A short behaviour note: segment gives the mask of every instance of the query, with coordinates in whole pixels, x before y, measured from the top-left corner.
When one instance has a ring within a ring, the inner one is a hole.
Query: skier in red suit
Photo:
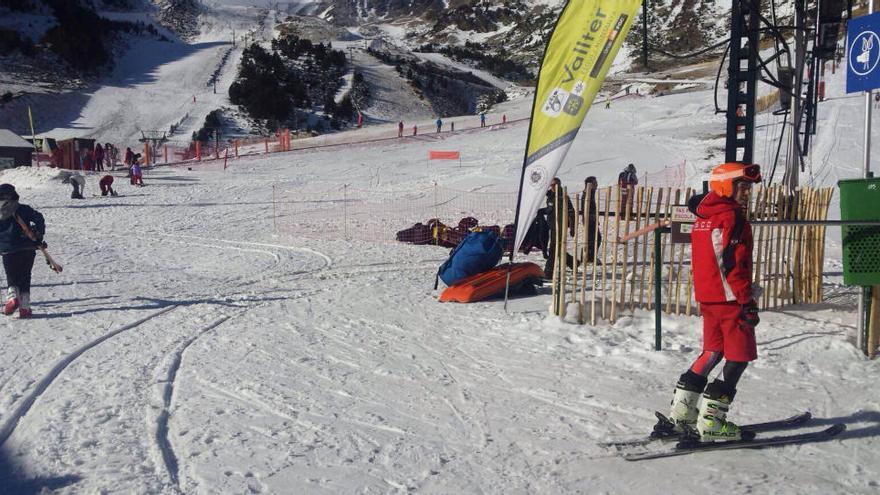
[[[692,260],[695,296],[700,305],[703,319],[703,351],[687,371],[681,375],[674,392],[670,417],[676,429],[695,428],[703,441],[738,440],[744,438],[740,426],[725,420],[736,391],[736,386],[748,363],[757,358],[755,327],[759,322],[756,299],[758,288],[752,284],[752,255],[753,239],[750,225],[745,216],[753,184],[761,181],[760,166],[737,163],[725,163],[713,169],[710,179],[710,193],[693,197],[687,206],[697,217],[691,235]],[[721,377],[708,384],[708,376],[723,358],[725,362]]]

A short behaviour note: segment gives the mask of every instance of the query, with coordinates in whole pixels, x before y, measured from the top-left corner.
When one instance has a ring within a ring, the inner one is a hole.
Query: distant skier
[[[111,170],[115,170],[115,165],[117,157],[117,151],[111,143],[107,142],[104,146],[105,167]]]
[[[94,164],[92,156],[92,150],[87,149],[83,149],[80,154],[81,162],[81,170],[85,171],[89,171],[93,170],[93,166]]]
[[[0,246],[7,283],[7,301],[2,312],[8,316],[19,310],[19,318],[23,319],[32,317],[30,302],[31,274],[36,254],[35,249],[45,245],[43,238],[45,231],[44,217],[28,205],[18,204],[19,197],[12,184],[1,184],[0,189]],[[36,241],[31,240],[25,232],[25,226],[36,237]]]
[[[412,131],[412,135],[414,136],[418,136],[417,135],[418,130],[417,125],[413,125]]]
[[[131,185],[144,186],[142,178],[142,170],[140,164],[139,165],[140,154],[136,154],[134,157],[133,162],[130,168],[130,181]]]
[[[450,122],[450,132],[454,132],[455,130],[455,124],[454,122]]]
[[[123,162],[126,166],[129,170],[134,160],[134,153],[129,146],[128,148],[127,146],[124,156]]]
[[[101,191],[101,195],[104,196],[110,195],[115,197],[115,196],[119,195],[112,189],[112,185],[114,181],[114,177],[110,174],[103,176],[99,182],[99,186]]]
[[[760,322],[756,298],[760,289],[751,283],[753,238],[750,225],[745,216],[753,184],[761,181],[760,166],[735,163],[725,163],[713,169],[710,179],[710,193],[693,197],[687,206],[698,218],[693,227],[691,237],[694,290],[703,316],[703,351],[687,371],[681,375],[674,391],[670,416],[679,430],[687,426],[697,428],[701,441],[738,440],[742,438],[742,428],[725,419],[736,393],[736,386],[748,363],[757,358],[755,327]],[[722,359],[726,360],[722,375],[707,386],[709,374]]]
[[[398,126],[398,138],[403,137],[404,128],[404,124],[403,121],[399,121]]]
[[[480,127],[485,127],[486,125],[486,116],[484,112],[480,114]]]
[[[441,119],[441,118],[438,117],[438,118],[435,123],[436,123],[436,132],[439,133],[441,132],[443,123]]]
[[[631,163],[618,175],[618,184],[620,188],[621,201],[620,204],[620,212],[617,213],[624,216],[628,206],[630,209],[631,215],[634,215],[635,210],[632,206],[633,200],[633,190],[638,183],[638,178],[635,164]]]
[[[96,143],[93,154],[94,170],[99,171],[103,171],[104,169],[103,165],[104,161],[105,150],[100,143]]]
[[[67,175],[62,179],[62,183],[67,184],[71,184],[72,188],[71,199],[84,199],[83,195],[85,184],[86,183],[85,179],[82,175],[77,172],[74,172]]]

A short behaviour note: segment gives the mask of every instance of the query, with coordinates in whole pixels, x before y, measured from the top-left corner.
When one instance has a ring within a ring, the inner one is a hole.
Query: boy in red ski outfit
[[[725,163],[713,169],[710,179],[710,193],[693,197],[687,206],[697,217],[691,236],[695,298],[700,304],[703,320],[703,351],[686,372],[681,375],[675,389],[670,416],[677,430],[684,430],[686,426],[697,430],[701,441],[740,440],[744,436],[739,426],[725,419],[736,392],[736,385],[749,362],[757,358],[755,327],[760,322],[752,282],[752,255],[753,239],[750,225],[745,216],[753,184],[761,181],[760,166],[737,163]],[[722,375],[707,386],[709,373],[725,358]]]

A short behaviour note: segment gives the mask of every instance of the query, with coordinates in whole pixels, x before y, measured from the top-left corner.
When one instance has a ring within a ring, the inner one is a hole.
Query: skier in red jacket
[[[744,438],[741,428],[725,419],[736,392],[736,385],[749,362],[757,358],[755,327],[759,322],[758,310],[752,283],[752,231],[743,211],[748,207],[752,184],[761,181],[760,166],[737,163],[725,163],[713,169],[710,179],[710,193],[693,197],[689,202],[689,209],[698,216],[691,234],[692,260],[695,296],[700,305],[703,319],[703,351],[686,372],[681,375],[675,389],[670,416],[676,430],[682,431],[686,426],[697,430],[701,441],[738,440]],[[707,385],[709,373],[725,358],[722,376]]]

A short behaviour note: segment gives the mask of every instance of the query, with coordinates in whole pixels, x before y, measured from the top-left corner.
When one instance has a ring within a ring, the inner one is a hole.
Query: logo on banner
[[[574,94],[571,94],[565,104],[564,109],[565,113],[570,114],[568,115],[576,116],[582,107],[584,103],[584,99]]]
[[[541,166],[537,166],[529,173],[529,182],[532,187],[537,188],[543,184],[544,179],[546,175],[546,170]]]
[[[561,88],[556,88],[551,92],[542,108],[542,113],[550,117],[556,117],[560,115],[569,97],[569,92]]]

